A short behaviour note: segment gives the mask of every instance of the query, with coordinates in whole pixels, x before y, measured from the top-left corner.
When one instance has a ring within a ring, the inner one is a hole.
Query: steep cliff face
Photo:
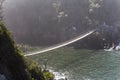
[[[35,80],[33,79],[41,80],[45,80],[43,75],[42,74],[41,69],[38,69],[37,66],[35,66],[31,68],[28,67],[32,65],[30,64],[33,62],[29,62],[19,53],[21,53],[16,46],[14,41],[13,41],[9,31],[7,29],[2,22],[1,24],[0,22],[0,73],[2,76],[3,74],[5,78],[6,77],[7,80]],[[38,72],[35,71],[40,71]],[[33,72],[35,73],[32,73]]]

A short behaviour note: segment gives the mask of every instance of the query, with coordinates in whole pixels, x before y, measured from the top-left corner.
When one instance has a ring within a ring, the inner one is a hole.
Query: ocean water
[[[97,51],[82,49],[65,48],[67,47],[63,48],[62,48],[52,51],[29,57],[31,59],[36,61],[41,65],[43,65],[43,69],[45,64],[47,64],[47,68],[53,70],[57,73],[59,73],[62,75],[56,74],[60,76],[62,76],[61,75],[66,77],[67,79],[68,80],[120,80],[120,52],[112,51],[113,52],[107,51],[109,52],[102,50]]]

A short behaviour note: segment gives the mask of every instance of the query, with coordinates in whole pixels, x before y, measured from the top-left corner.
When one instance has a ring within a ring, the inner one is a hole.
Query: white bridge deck
[[[95,30],[92,30],[84,34],[80,35],[79,36],[72,39],[68,41],[58,44],[54,46],[49,47],[42,50],[31,53],[26,54],[23,56],[30,56],[42,53],[50,51],[56,49],[60,48],[73,43],[86,37],[93,33]]]

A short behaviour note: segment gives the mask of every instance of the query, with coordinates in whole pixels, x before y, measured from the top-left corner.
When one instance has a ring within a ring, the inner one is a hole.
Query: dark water
[[[29,58],[33,59],[41,64],[43,64],[47,63],[48,68],[50,68],[58,72],[60,72],[65,73],[68,78],[68,80],[120,80],[120,52],[114,52],[116,51],[110,52],[106,52],[102,50],[100,51],[83,50],[77,50],[70,48],[64,48],[56,50],[50,52],[34,56],[33,56]]]

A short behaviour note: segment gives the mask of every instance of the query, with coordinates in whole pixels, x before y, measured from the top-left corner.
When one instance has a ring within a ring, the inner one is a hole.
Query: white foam
[[[120,51],[120,45],[119,45],[117,46],[116,46],[115,50]]]
[[[106,51],[113,51],[114,49],[114,47],[112,47],[108,49],[103,49]]]
[[[49,70],[50,72],[54,74],[55,78],[55,80],[66,80],[67,76],[66,77],[64,73],[56,72],[53,70]]]

